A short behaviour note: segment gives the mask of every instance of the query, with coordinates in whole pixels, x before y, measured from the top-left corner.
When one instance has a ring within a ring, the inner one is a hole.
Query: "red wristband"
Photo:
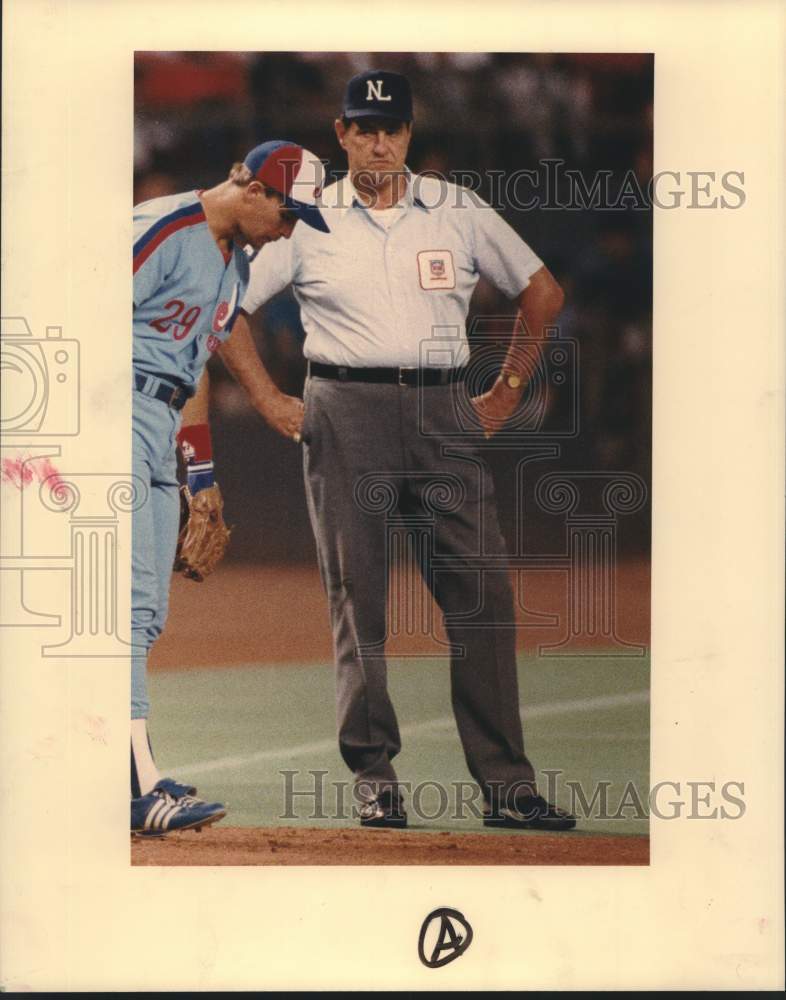
[[[177,441],[185,461],[189,464],[205,462],[212,460],[212,443],[208,423],[192,425],[181,428],[177,436]]]

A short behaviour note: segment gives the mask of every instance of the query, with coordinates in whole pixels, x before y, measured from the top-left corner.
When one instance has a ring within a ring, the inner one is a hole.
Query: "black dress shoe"
[[[407,816],[402,804],[401,799],[388,792],[382,792],[378,798],[364,804],[360,809],[360,827],[377,828],[407,828]]]
[[[516,800],[514,808],[501,806],[491,807],[487,806],[484,816],[484,827],[527,829],[549,831],[563,831],[575,828],[577,819],[569,813],[549,803],[539,795]]]

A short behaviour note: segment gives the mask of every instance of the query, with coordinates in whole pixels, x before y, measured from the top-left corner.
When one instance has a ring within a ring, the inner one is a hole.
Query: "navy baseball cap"
[[[256,180],[282,195],[284,204],[304,222],[313,228],[326,233],[330,231],[316,203],[324,187],[325,173],[321,160],[314,154],[295,143],[283,140],[271,140],[257,146],[249,152],[244,161]]]
[[[382,117],[410,123],[413,119],[411,87],[407,78],[398,73],[380,70],[372,70],[354,76],[347,84],[343,104],[343,116],[348,119],[355,119],[365,117]]]

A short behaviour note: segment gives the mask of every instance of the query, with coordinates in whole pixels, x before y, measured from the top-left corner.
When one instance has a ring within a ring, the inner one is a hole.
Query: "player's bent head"
[[[242,162],[237,162],[232,165],[229,172],[228,179],[234,184],[240,187],[246,187],[254,178],[252,171]]]
[[[318,206],[325,178],[324,168],[320,159],[314,154],[295,143],[284,140],[271,140],[255,147],[248,153],[242,164],[235,164],[230,172],[229,178],[232,183],[242,188],[245,194],[252,198],[264,197],[269,200],[276,194],[282,219],[294,223],[300,220],[313,228],[323,232],[330,232]],[[288,232],[278,234],[288,236]]]
[[[235,186],[242,188],[248,188],[253,184],[250,191],[255,194],[262,192],[267,199],[271,199],[280,205],[284,206],[284,196],[272,187],[255,180],[254,176],[249,168],[243,162],[237,162],[231,166],[228,178]]]
[[[235,194],[233,198],[235,237],[239,242],[250,245],[256,249],[282,238],[287,239],[291,236],[295,226],[299,220],[297,214],[288,207],[282,194],[252,177],[246,180],[241,172],[237,177],[230,177]]]

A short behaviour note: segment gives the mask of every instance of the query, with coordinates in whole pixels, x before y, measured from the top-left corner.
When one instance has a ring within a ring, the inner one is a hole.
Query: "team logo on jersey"
[[[442,290],[455,288],[455,271],[452,253],[448,250],[429,250],[418,253],[417,257],[420,285],[423,290]]]
[[[230,300],[220,302],[215,311],[212,322],[212,328],[215,333],[221,333],[234,312],[237,303],[238,295],[238,286],[236,283]]]

